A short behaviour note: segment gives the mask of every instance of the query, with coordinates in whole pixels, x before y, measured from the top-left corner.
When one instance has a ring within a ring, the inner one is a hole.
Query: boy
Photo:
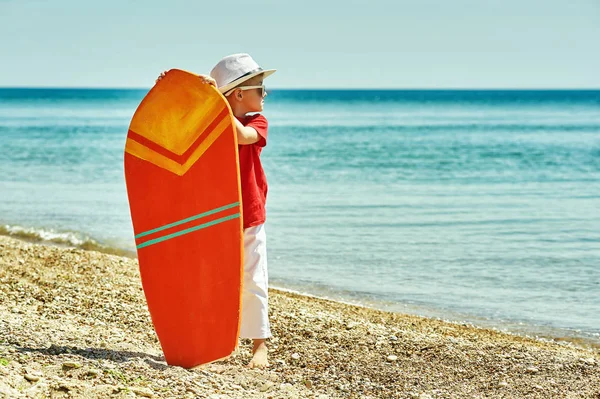
[[[268,350],[265,340],[271,337],[268,315],[268,280],[266,250],[266,238],[264,226],[266,216],[265,207],[267,192],[267,180],[260,161],[261,149],[266,146],[268,123],[265,117],[259,114],[247,115],[263,110],[266,94],[263,79],[272,74],[276,70],[264,70],[247,54],[234,54],[223,58],[212,70],[210,76],[200,75],[204,82],[215,86],[223,93],[230,105],[234,116],[238,143],[243,213],[244,243],[244,280],[242,298],[242,308],[240,338],[251,338],[253,342],[253,357],[248,366],[252,368],[268,368]]]

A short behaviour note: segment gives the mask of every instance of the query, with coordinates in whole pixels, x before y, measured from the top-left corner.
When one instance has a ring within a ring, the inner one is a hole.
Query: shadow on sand
[[[164,370],[170,367],[166,364],[163,356],[156,356],[141,352],[121,351],[99,348],[80,348],[69,346],[58,346],[53,344],[47,348],[37,348],[21,347],[17,346],[17,350],[22,353],[38,353],[49,356],[57,356],[63,354],[69,354],[81,356],[93,360],[101,360],[99,359],[109,360],[120,363],[126,362],[135,358],[142,358],[148,365],[157,370]]]

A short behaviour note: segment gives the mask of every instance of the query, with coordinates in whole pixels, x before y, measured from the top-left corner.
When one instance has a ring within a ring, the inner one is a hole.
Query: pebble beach
[[[252,371],[245,366],[251,358],[250,342],[240,341],[239,349],[228,359],[189,370],[165,364],[147,309],[135,259],[92,251],[31,243],[0,235],[0,398],[277,398],[563,398],[600,398],[600,348],[556,340],[539,340],[471,326],[414,316],[386,312],[273,289],[270,293],[270,313],[273,337],[270,341],[269,369]]]

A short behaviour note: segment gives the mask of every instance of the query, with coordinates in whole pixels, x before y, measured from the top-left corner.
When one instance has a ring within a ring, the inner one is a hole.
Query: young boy
[[[265,340],[271,337],[268,315],[268,279],[266,249],[266,238],[264,226],[266,216],[265,207],[267,192],[267,181],[260,159],[262,148],[266,146],[268,125],[266,118],[259,114],[247,115],[251,113],[257,113],[263,110],[266,94],[263,79],[272,74],[276,70],[264,70],[247,54],[234,54],[223,58],[211,71],[210,76],[199,75],[205,82],[216,86],[228,101],[235,117],[236,132],[238,141],[239,158],[242,198],[244,238],[244,280],[242,298],[242,308],[240,338],[249,338],[253,340],[253,357],[248,366],[252,368],[268,368],[268,350]]]

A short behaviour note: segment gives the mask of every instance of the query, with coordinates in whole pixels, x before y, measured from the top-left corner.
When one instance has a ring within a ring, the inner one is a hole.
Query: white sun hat
[[[263,74],[265,78],[274,73],[276,69],[264,70],[254,61],[250,55],[243,53],[226,56],[210,71],[210,76],[216,81],[218,89],[221,93],[225,93],[233,88],[258,75]]]

